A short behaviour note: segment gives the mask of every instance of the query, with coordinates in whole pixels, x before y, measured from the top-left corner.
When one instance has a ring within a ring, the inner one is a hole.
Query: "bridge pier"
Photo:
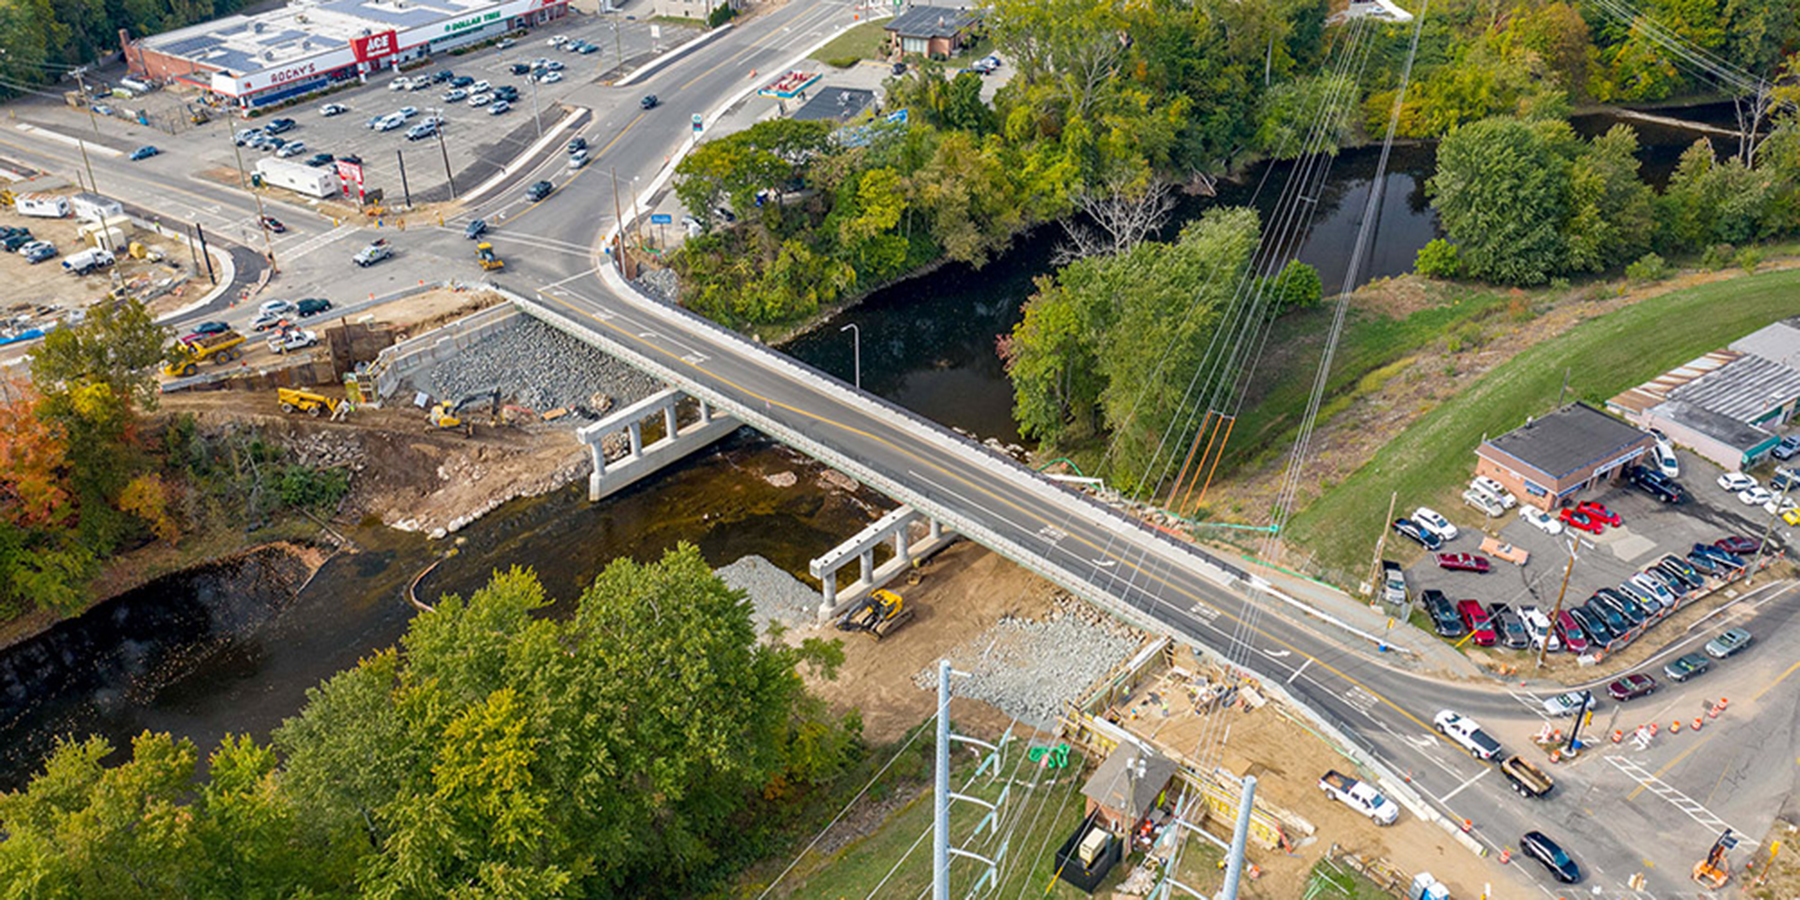
[[[956,539],[955,533],[946,530],[941,523],[908,506],[902,505],[824,555],[810,562],[809,571],[821,584],[821,603],[817,613],[821,622],[830,620],[913,566]],[[853,559],[859,564],[859,579],[840,592],[837,587],[837,573]],[[879,566],[874,565],[875,548],[891,540],[895,556]],[[915,541],[911,530],[922,522],[925,526],[923,539]]]
[[[699,401],[699,419],[681,428],[678,418],[678,405],[687,396],[678,389],[667,389],[614,412],[577,432],[579,440],[590,448],[594,468],[589,478],[589,501],[598,501],[725,437],[737,429],[740,423],[732,417],[715,413],[705,401]],[[625,457],[609,464],[605,458],[604,438],[622,430],[628,435],[629,449]],[[663,416],[664,436],[647,445],[643,441],[643,422],[659,413]]]

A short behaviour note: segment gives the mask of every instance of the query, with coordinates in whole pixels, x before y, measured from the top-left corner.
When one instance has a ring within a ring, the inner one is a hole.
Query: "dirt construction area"
[[[106,295],[116,281],[141,291],[157,282],[174,278],[192,267],[181,240],[134,228],[127,231],[123,238],[161,251],[165,258],[163,262],[131,258],[121,250],[116,265],[79,277],[62,268],[61,261],[94,245],[78,236],[78,229],[83,223],[73,218],[46,218],[23,216],[10,209],[0,209],[0,226],[29,228],[33,238],[50,241],[58,255],[34,264],[15,252],[0,253],[0,278],[8,285],[6,314],[11,317],[41,306],[64,310],[81,309]],[[191,280],[172,294],[165,294],[152,302],[152,312],[158,312],[157,306],[190,302],[199,288]]]

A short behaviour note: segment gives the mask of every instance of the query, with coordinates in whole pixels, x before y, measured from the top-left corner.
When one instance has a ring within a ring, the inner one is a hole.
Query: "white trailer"
[[[15,199],[15,208],[20,215],[53,218],[67,218],[71,212],[71,205],[66,197],[38,193],[18,195]]]
[[[70,201],[75,217],[92,222],[100,222],[123,214],[122,206],[117,200],[89,192],[82,192],[71,196]]]
[[[255,166],[256,172],[266,184],[295,191],[304,195],[321,199],[333,196],[338,192],[338,178],[330,169],[313,167],[277,158],[265,158],[258,161]]]

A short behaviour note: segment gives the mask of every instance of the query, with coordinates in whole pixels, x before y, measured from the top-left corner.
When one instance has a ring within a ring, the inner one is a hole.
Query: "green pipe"
[[[1089,477],[1071,460],[1065,457],[1062,457],[1051,461],[1039,467],[1037,471],[1041,471],[1059,463],[1065,463],[1081,477]]]

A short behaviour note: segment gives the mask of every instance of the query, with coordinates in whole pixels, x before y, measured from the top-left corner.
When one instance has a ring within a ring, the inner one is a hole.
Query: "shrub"
[[[708,17],[707,22],[708,27],[718,27],[728,22],[738,14],[738,10],[728,3],[724,3],[714,9]]]
[[[1748,274],[1753,274],[1763,259],[1764,255],[1762,249],[1751,247],[1745,247],[1736,254],[1736,264]]]
[[[328,508],[336,505],[349,490],[349,472],[342,468],[313,469],[299,465],[290,465],[285,467],[276,486],[278,495],[284,505],[299,508]]]
[[[1415,271],[1424,276],[1436,278],[1457,278],[1462,272],[1462,263],[1457,246],[1442,238],[1438,238],[1431,241],[1417,252]]]
[[[1315,268],[1297,260],[1290,260],[1270,283],[1275,313],[1298,309],[1307,309],[1317,306],[1322,298],[1322,280]]]
[[[856,65],[859,61],[859,57],[853,56],[845,56],[822,60],[828,65],[840,69],[847,69]]]
[[[1703,255],[1700,264],[1705,271],[1717,271],[1730,263],[1735,252],[1735,248],[1730,243],[1723,243],[1709,246]]]
[[[1634,282],[1652,282],[1666,277],[1669,270],[1664,258],[1651,251],[1636,261],[1627,265],[1626,270],[1627,279]]]

